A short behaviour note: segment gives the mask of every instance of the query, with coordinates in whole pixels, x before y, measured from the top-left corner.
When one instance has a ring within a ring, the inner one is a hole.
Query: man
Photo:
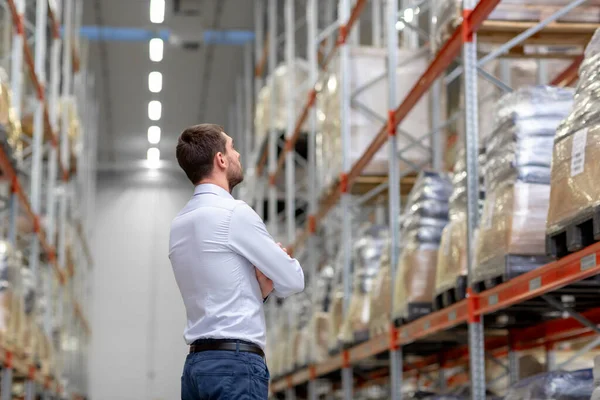
[[[178,163],[195,187],[194,195],[174,220],[171,227],[169,258],[186,308],[188,322],[184,334],[185,341],[190,347],[182,377],[182,400],[262,400],[268,397],[269,374],[264,357],[266,336],[263,303],[270,294],[280,297],[287,297],[304,289],[304,274],[298,262],[292,258],[272,239],[259,216],[243,201],[235,200],[230,193],[244,179],[239,154],[234,148],[233,141],[218,125],[202,124],[188,128],[180,135],[176,150]]]

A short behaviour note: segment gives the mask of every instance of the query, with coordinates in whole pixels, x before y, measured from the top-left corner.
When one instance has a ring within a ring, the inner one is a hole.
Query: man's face
[[[224,133],[223,134],[226,138],[226,157],[228,161],[228,165],[226,173],[229,184],[230,191],[232,191],[235,186],[242,182],[244,177],[242,167],[240,160],[240,155],[238,151],[234,147],[233,139]]]

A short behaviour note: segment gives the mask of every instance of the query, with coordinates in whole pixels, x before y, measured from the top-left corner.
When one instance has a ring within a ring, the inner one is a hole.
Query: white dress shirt
[[[188,345],[200,338],[219,338],[247,340],[265,348],[266,330],[261,291],[255,273],[255,266],[274,282],[273,296],[285,297],[304,290],[304,274],[298,262],[283,251],[268,233],[263,222],[253,209],[244,202],[233,198],[229,192],[214,184],[202,184],[195,188],[194,195],[173,221],[171,227],[169,256],[176,280],[182,295],[187,315],[187,326],[184,333],[184,339]]]

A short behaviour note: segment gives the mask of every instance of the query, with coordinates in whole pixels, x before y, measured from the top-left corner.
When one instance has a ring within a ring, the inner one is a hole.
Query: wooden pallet
[[[405,307],[403,313],[399,317],[395,318],[394,322],[397,327],[407,324],[424,316],[430,314],[433,310],[433,303],[418,302],[420,303],[408,303]]]
[[[434,298],[433,306],[433,310],[436,311],[446,308],[462,300],[466,297],[467,281],[467,276],[459,276],[456,281],[454,286],[448,288],[437,293]]]
[[[490,289],[515,277],[544,265],[552,261],[552,258],[544,255],[522,255],[510,254],[504,256],[504,260],[498,264],[495,260],[493,264],[486,266],[486,265],[478,267],[474,274],[473,281],[474,291],[479,292]]]
[[[584,210],[565,223],[559,228],[551,232],[546,234],[546,251],[549,256],[560,258],[577,251],[600,240],[600,206],[596,206]]]

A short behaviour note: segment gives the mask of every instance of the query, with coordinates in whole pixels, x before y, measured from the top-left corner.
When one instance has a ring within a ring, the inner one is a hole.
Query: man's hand
[[[265,276],[259,269],[255,267],[256,278],[257,278],[261,290],[262,298],[265,299],[273,290],[273,284],[272,280]]]
[[[281,249],[289,255],[290,255],[287,249],[288,248],[285,248],[280,242],[276,243],[279,245]]]

